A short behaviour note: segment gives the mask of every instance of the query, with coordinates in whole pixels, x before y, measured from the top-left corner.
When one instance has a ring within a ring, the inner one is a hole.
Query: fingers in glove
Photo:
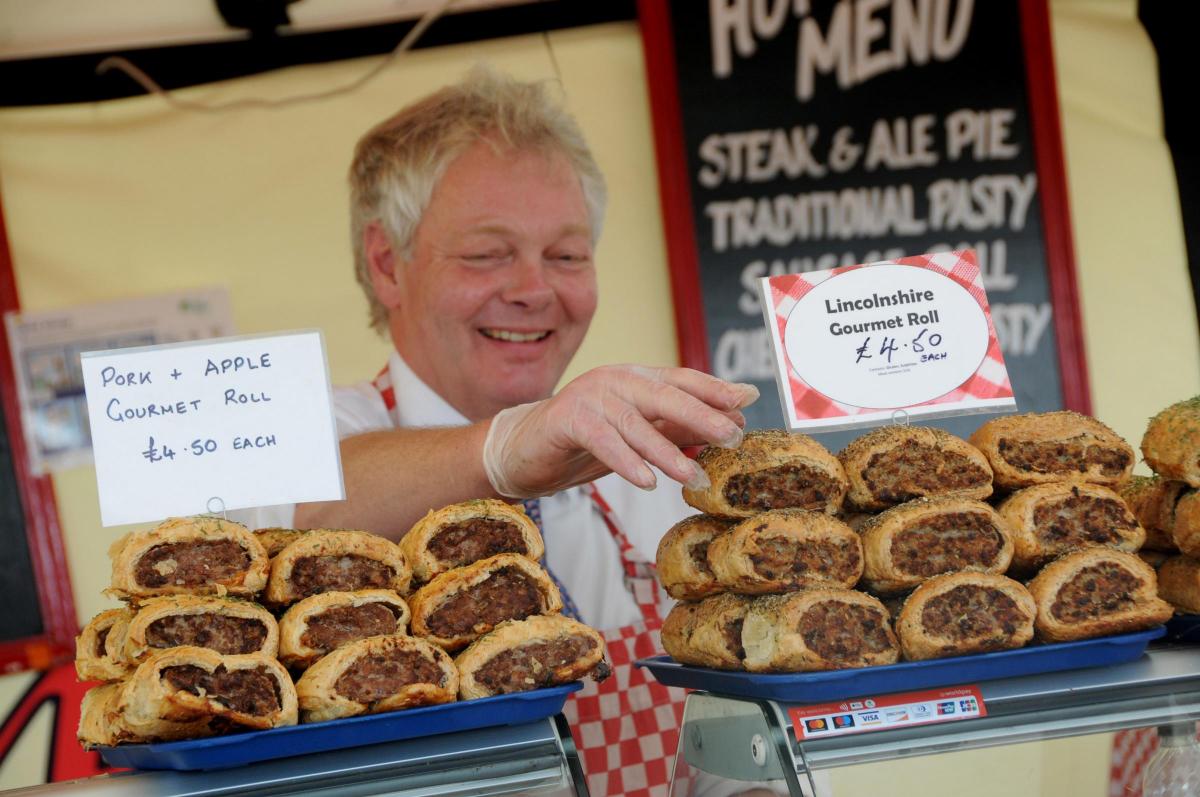
[[[638,455],[614,425],[603,415],[589,413],[577,418],[573,436],[577,443],[591,453],[594,457],[623,478],[642,489],[651,490],[656,486],[656,477],[640,455]]]
[[[623,439],[641,458],[656,466],[674,480],[693,489],[705,489],[710,483],[705,472],[647,420],[635,407],[612,401],[609,406],[609,419]]]
[[[751,384],[729,382],[697,370],[688,368],[651,368],[643,366],[630,366],[633,372],[649,380],[666,383],[686,392],[712,407],[719,410],[739,410],[755,402],[759,396],[759,390]]]

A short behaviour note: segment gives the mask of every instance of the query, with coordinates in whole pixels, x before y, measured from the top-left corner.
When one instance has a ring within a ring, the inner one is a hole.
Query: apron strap
[[[583,486],[596,508],[600,513],[610,533],[618,547],[622,564],[625,571],[625,581],[648,627],[655,628],[662,625],[662,614],[660,608],[661,590],[657,577],[655,566],[644,558],[630,542],[622,530],[619,519],[593,482]]]

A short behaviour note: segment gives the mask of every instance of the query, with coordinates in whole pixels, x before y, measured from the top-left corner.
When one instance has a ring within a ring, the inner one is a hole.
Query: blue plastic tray
[[[583,687],[580,681],[562,686],[399,711],[200,739],[165,743],[125,745],[99,748],[100,755],[111,766],[144,769],[201,770],[223,769],[266,760],[493,726],[520,724],[555,715],[561,710],[569,694]]]
[[[1142,632],[1066,643],[1032,645],[1019,649],[957,657],[842,670],[785,674],[761,674],[719,670],[678,664],[667,655],[639,660],[636,664],[649,670],[660,683],[723,694],[788,702],[810,703],[952,685],[1055,671],[1117,664],[1139,658],[1150,640],[1163,636],[1166,630],[1160,626]]]
[[[1200,614],[1176,614],[1166,623],[1166,638],[1174,642],[1184,644],[1200,644]]]

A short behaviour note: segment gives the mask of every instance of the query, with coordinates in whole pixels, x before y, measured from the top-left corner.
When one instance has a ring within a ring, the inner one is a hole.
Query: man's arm
[[[294,524],[298,528],[350,528],[367,530],[398,541],[427,510],[470,499],[497,496],[483,469],[481,453],[489,422],[484,422],[458,428],[402,429],[372,432],[343,439],[340,444],[346,501],[301,504],[296,507]]]

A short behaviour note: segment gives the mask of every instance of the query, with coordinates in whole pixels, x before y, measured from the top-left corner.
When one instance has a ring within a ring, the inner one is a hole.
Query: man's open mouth
[[[491,329],[486,328],[479,330],[483,335],[491,339],[509,342],[525,343],[541,341],[551,334],[549,330],[533,332],[521,332],[499,329]]]

